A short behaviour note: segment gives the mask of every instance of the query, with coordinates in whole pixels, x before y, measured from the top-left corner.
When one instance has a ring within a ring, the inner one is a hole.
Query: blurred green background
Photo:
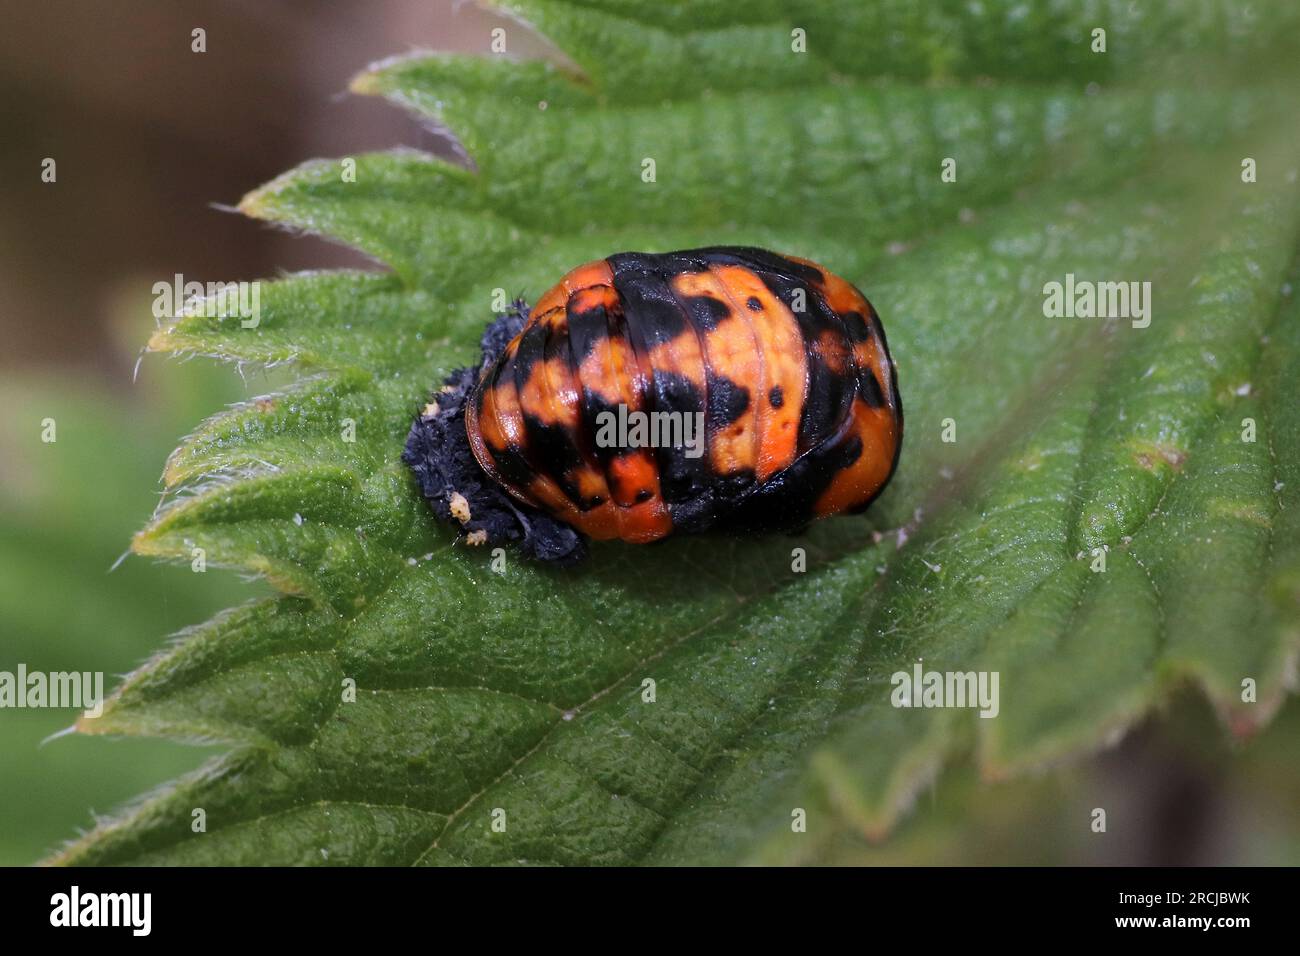
[[[213,407],[208,403],[233,397],[244,390],[228,373],[193,365],[147,369],[135,389],[115,389],[91,376],[54,371],[6,375],[0,394],[5,412],[0,427],[5,494],[0,516],[0,669],[13,672],[20,661],[33,671],[104,671],[106,689],[159,645],[164,636],[227,605],[247,599],[250,588],[229,575],[192,573],[188,567],[159,568],[131,558],[110,572],[136,526],[155,504],[159,466],[176,437]],[[0,710],[0,863],[30,863],[101,811],[200,762],[203,750],[157,741],[126,740],[98,741],[72,735],[40,744],[76,718],[70,709]],[[42,444],[38,423],[48,417],[56,421],[57,442]],[[139,322],[126,325],[138,336]]]
[[[498,16],[450,0],[387,0],[365,4],[224,2],[26,3],[4,1],[0,37],[0,169],[5,211],[0,224],[0,583],[0,669],[104,671],[109,688],[181,628],[264,592],[226,572],[193,573],[188,566],[156,566],[134,556],[110,571],[156,503],[163,461],[181,436],[225,404],[268,391],[277,383],[268,373],[149,358],[133,380],[139,350],[153,328],[150,287],[178,272],[201,281],[271,276],[282,270],[362,264],[362,257],[313,238],[286,235],[217,208],[306,158],[399,144],[444,151],[445,140],[377,100],[340,95],[351,75],[372,60],[415,47],[485,51]],[[1189,694],[1106,753],[1055,774],[992,785],[958,771],[918,798],[917,811],[888,843],[838,845],[827,859],[845,863],[1293,863],[1300,858],[1300,709],[1293,700],[1260,739],[1232,745],[1200,701]],[[210,750],[157,741],[67,737],[41,742],[73,721],[72,711],[0,709],[0,865],[28,865],[121,802],[201,763]],[[1105,840],[1089,832],[1089,810],[1111,808],[1112,831]],[[195,26],[207,30],[208,53],[192,54],[189,39]],[[40,163],[48,155],[58,162],[57,183],[40,182]],[[41,442],[41,421],[57,422],[57,442]]]

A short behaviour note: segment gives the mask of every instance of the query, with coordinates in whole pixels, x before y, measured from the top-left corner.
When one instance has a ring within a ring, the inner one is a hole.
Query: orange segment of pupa
[[[756,477],[760,482],[791,464],[797,453],[798,427],[803,405],[807,373],[803,342],[797,319],[753,272],[739,267],[722,267],[715,270],[731,293],[734,311],[742,315],[750,322],[758,344],[758,364],[764,378],[756,387],[752,400],[756,407],[757,434],[759,438]],[[750,299],[757,300],[761,308],[753,311],[747,304]],[[779,396],[779,405],[773,402],[774,393]]]
[[[856,398],[852,404],[849,432],[842,440],[849,441],[855,436],[861,441],[861,453],[852,464],[837,473],[815,503],[814,512],[819,518],[855,508],[870,500],[884,484],[891,472],[899,438],[896,420],[887,408],[873,408],[860,398]]]
[[[671,279],[672,290],[681,298],[706,296],[728,304],[730,313],[702,336],[705,361],[710,375],[723,377],[750,391],[750,402],[735,420],[708,434],[710,464],[715,474],[724,475],[755,469],[758,449],[757,414],[754,385],[762,379],[758,340],[750,323],[743,315],[739,315],[722,278],[713,271],[681,273]]]
[[[477,427],[470,427],[471,434],[478,430],[486,444],[496,451],[504,451],[510,447],[521,447],[525,439],[522,416],[513,382],[499,384],[482,389],[482,410],[475,415]],[[470,411],[475,411],[471,400]]]
[[[631,412],[642,408],[641,394],[633,387],[637,359],[625,336],[606,336],[596,342],[579,369],[579,377],[584,387],[600,396],[601,400],[613,407],[623,403]],[[636,504],[635,497],[636,489],[632,489],[630,497],[615,474],[609,474],[609,487],[613,500],[623,508]],[[654,458],[647,449],[639,449],[617,457],[614,461],[629,459],[635,462],[639,469],[654,471]],[[651,491],[658,495],[658,486],[656,480]]]
[[[601,503],[585,511],[579,510],[579,529],[596,540],[606,540],[618,537],[620,516],[618,507],[613,500],[603,472],[592,464],[585,461],[580,465],[571,470],[567,476],[575,485],[584,502],[601,498]]]
[[[868,338],[854,345],[854,357],[860,375],[873,375],[887,404],[892,404],[893,398],[891,371],[889,363],[884,356],[884,350],[874,329],[868,322],[872,332]]]
[[[694,330],[688,329],[669,340],[655,345],[649,352],[649,364],[656,374],[677,376],[687,381],[703,395],[705,387],[705,360],[699,337]]]
[[[610,490],[618,503],[628,502],[620,510],[620,525],[619,536],[625,540],[643,543],[656,540],[672,531],[671,515],[661,496],[658,469],[653,457],[644,450],[613,457],[608,467]],[[650,496],[641,502],[637,500],[648,492]]]
[[[567,339],[567,323],[559,321],[568,313],[564,308],[545,313],[542,320],[550,325],[543,361],[536,363],[530,379],[537,378],[539,398],[546,412],[537,416],[544,424],[561,427],[571,437],[583,460],[566,474],[564,478],[573,483],[582,502],[599,501],[597,505],[586,510],[578,509],[578,527],[594,539],[603,540],[617,536],[619,516],[603,474],[583,444],[579,383],[572,370]]]
[[[501,375],[492,387],[483,389],[483,412],[476,415],[473,400],[468,404],[467,430],[472,450],[481,467],[517,499],[535,507],[542,503],[558,518],[571,522],[578,511],[555,482],[544,476],[537,476],[523,489],[506,481],[498,472],[490,451],[517,450],[526,455],[528,442],[518,394],[513,376]]]
[[[613,271],[606,260],[598,260],[593,262],[586,263],[570,271],[554,286],[543,295],[533,306],[533,313],[544,313],[567,304],[574,293],[592,286],[605,286],[613,288]]]
[[[553,516],[567,523],[580,527],[581,521],[581,513],[557,484],[547,477],[536,474],[527,485],[525,498],[530,498],[541,504],[542,508]],[[507,490],[514,490],[507,485]]]
[[[837,275],[820,269],[817,265],[806,260],[794,259],[822,271],[821,291],[832,310],[842,316],[854,313],[861,316],[867,327],[869,333],[866,338],[854,344],[853,351],[855,363],[859,369],[871,371],[887,400],[891,396],[890,380],[890,370],[879,341],[878,319],[872,306],[853,285]]]
[[[809,347],[814,361],[818,361],[834,375],[843,377],[852,374],[850,361],[853,354],[843,334],[833,329],[825,329],[809,342]]]
[[[613,510],[615,530],[609,534],[605,515],[594,515],[589,522],[580,517],[577,523],[580,529],[596,538],[617,537],[627,540],[652,541],[671,532],[671,517],[661,497],[655,460],[651,449],[638,449],[611,458],[605,478]],[[643,404],[640,392],[634,385],[638,370],[637,357],[625,335],[607,335],[597,340],[579,368],[578,377],[582,387],[598,395],[609,406],[625,405],[630,411],[640,410]],[[580,289],[568,300],[568,310],[585,311],[602,305],[610,315],[621,309],[613,285],[594,284]],[[652,496],[646,501],[637,501],[644,490]]]
[[[605,336],[596,341],[589,352],[583,359],[578,371],[578,377],[585,389],[598,395],[603,402],[612,405],[625,403],[631,411],[640,408],[639,396],[631,387],[632,378],[631,367],[637,362],[630,345],[624,336]]]

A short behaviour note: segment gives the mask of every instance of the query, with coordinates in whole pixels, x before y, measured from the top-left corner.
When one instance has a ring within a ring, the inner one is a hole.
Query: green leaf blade
[[[87,731],[228,741],[231,753],[78,841],[56,860],[68,863],[592,864],[819,861],[847,839],[882,840],[949,763],[967,761],[992,780],[1063,764],[1108,744],[1191,680],[1238,735],[1258,730],[1279,707],[1300,641],[1299,469],[1294,296],[1284,290],[1297,250],[1294,144],[1271,125],[1295,100],[1270,58],[1292,11],[1270,5],[1248,23],[1230,4],[1105,6],[1113,57],[1087,51],[1093,15],[1026,13],[1021,4],[836,4],[790,16],[781,5],[663,7],[529,0],[517,12],[561,43],[577,66],[442,56],[387,60],[353,82],[449,126],[473,168],[402,151],[356,155],[353,182],[338,161],[312,161],[249,195],[241,208],[266,221],[335,238],[379,258],[391,273],[301,275],[266,284],[255,328],[230,315],[181,314],[153,337],[154,350],[300,367],[300,382],[209,419],[168,460],[165,503],[134,544],[138,552],[262,573],[287,596],[234,610],[191,632],[129,679]],[[536,296],[573,265],[628,248],[659,250],[726,241],[814,257],[861,286],[883,315],[898,368],[909,432],[897,477],[868,515],[825,522],[798,538],[672,540],[651,549],[600,543],[582,569],[543,569],[466,545],[436,525],[399,458],[409,424],[451,368],[472,363],[495,294]],[[1153,322],[1047,316],[1045,286],[1070,274],[1084,281],[1151,281]],[[899,705],[897,674],[932,671],[998,674],[998,714]],[[1189,84],[1179,58],[1203,55],[1225,23],[1224,66]],[[1240,181],[1240,156],[1260,157],[1260,182]],[[791,29],[807,24],[810,54],[789,51]],[[956,182],[939,177],[946,157],[957,159]],[[879,36],[869,57],[852,42]]]

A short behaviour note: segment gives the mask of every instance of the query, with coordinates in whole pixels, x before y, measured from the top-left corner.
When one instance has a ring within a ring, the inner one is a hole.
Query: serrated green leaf
[[[448,126],[474,165],[469,170],[405,150],[356,157],[355,183],[335,161],[312,161],[247,196],[247,214],[340,239],[382,260],[393,272],[298,275],[264,285],[259,324],[187,313],[158,331],[152,349],[302,367],[302,382],[209,419],[169,459],[169,498],[135,543],[136,551],[257,571],[286,593],[200,625],[127,681],[90,731],[229,741],[231,753],[68,847],[60,863],[671,863],[816,860],[843,833],[882,839],[928,781],[961,757],[996,779],[1064,762],[1114,740],[1186,682],[1198,686],[1237,735],[1261,728],[1281,704],[1300,637],[1298,310],[1288,284],[1296,248],[1295,84],[1284,70],[1296,15],[1287,4],[1054,4],[1040,11],[1012,3],[750,5],[529,1],[517,5],[569,58],[563,65],[436,55],[385,61],[353,81]],[[536,296],[572,265],[626,248],[654,250],[719,243],[762,245],[819,259],[863,288],[885,317],[908,415],[908,439],[897,478],[868,516],[825,523],[803,538],[673,540],[652,548],[601,544],[586,567],[562,572],[507,560],[504,574],[435,524],[398,458],[410,420],[446,371],[471,359],[495,292]],[[1151,324],[1044,316],[1044,283],[1077,280],[1151,282]],[[998,673],[999,714],[894,706],[893,677],[921,662],[927,670]],[[1106,25],[1113,55],[1089,50],[1095,23]],[[1241,158],[1258,160],[1259,182],[1242,181]],[[794,547],[808,549],[807,572],[792,569]],[[806,30],[807,54],[791,50],[793,29]],[[947,157],[958,161],[956,183],[939,176]]]

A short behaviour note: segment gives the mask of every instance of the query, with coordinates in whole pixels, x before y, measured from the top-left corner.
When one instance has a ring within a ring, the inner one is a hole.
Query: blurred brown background
[[[499,15],[455,0],[369,0],[365,4],[311,0],[0,0],[0,181],[3,191],[0,240],[0,374],[59,365],[97,371],[123,384],[129,379],[131,357],[110,347],[112,310],[123,295],[146,296],[151,285],[176,273],[204,282],[269,276],[287,270],[362,263],[361,256],[312,237],[293,237],[213,207],[234,204],[246,192],[310,157],[344,155],[401,144],[440,153],[446,143],[386,102],[345,93],[349,79],[373,60],[418,48],[487,52],[491,28],[505,22]],[[57,183],[40,181],[43,158],[57,160]],[[191,30],[205,29],[207,52],[191,52]]]

